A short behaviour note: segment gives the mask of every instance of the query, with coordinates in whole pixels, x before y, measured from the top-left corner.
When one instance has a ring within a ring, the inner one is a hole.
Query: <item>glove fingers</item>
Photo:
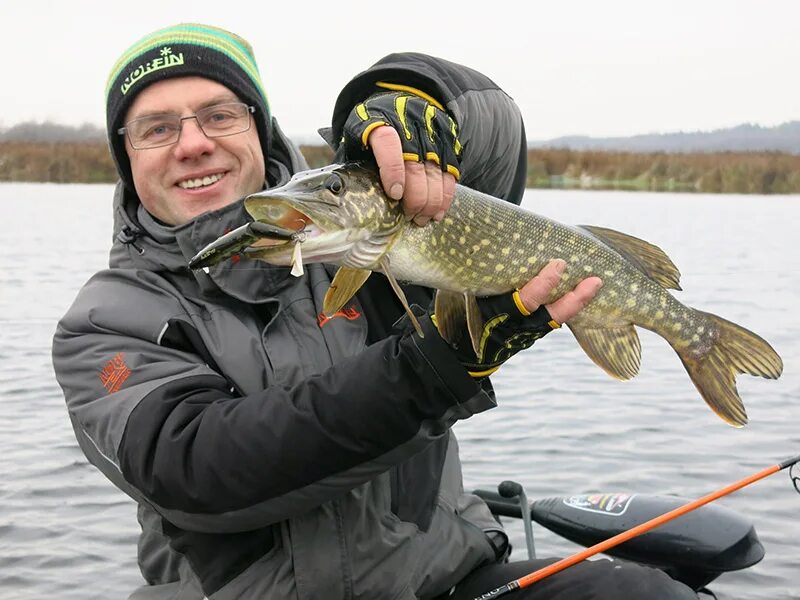
[[[457,180],[460,175],[458,168],[459,161],[455,149],[460,146],[457,136],[457,131],[455,123],[448,115],[430,104],[419,101],[422,105],[419,109],[423,115],[423,119],[419,121],[417,126],[418,134],[418,139],[422,148],[422,160],[430,161],[436,163],[443,172],[450,172]]]
[[[478,379],[489,375],[498,369],[505,361],[518,352],[529,347],[536,341],[554,329],[552,318],[547,308],[541,305],[534,313],[521,312],[525,309],[520,300],[515,300],[518,291],[490,297],[473,298],[472,308],[476,313],[473,318],[466,315],[470,310],[469,303],[458,320],[475,321],[470,329],[477,328],[475,338],[479,340],[477,352],[473,350],[473,337],[467,326],[444,325],[448,342],[458,358],[472,376]],[[444,304],[462,301],[456,293],[439,291],[436,300],[436,312],[444,318],[448,312]]]
[[[391,126],[398,132],[405,160],[419,162],[431,161],[437,163],[442,171],[451,173],[457,180],[460,175],[459,166],[460,143],[458,140],[456,123],[447,113],[420,97],[404,92],[389,92],[372,96],[352,110],[344,125],[343,140],[346,156],[351,159],[360,159],[368,157],[368,138],[374,129],[383,125]]]

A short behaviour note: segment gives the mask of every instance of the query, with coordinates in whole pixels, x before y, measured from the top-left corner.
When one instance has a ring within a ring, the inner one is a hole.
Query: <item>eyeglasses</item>
[[[151,149],[171,145],[178,142],[181,134],[183,121],[194,118],[207,138],[216,138],[229,136],[249,131],[251,124],[250,115],[255,112],[255,107],[240,103],[223,103],[202,108],[192,115],[183,117],[177,114],[161,114],[142,117],[130,121],[116,131],[120,135],[127,135],[133,149]]]

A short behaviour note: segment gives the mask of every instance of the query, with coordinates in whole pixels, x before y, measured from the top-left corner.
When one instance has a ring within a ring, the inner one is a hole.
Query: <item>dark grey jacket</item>
[[[208,242],[246,220],[240,201],[175,228],[158,223],[120,186],[115,197],[115,239],[108,268],[90,279],[56,329],[52,357],[78,441],[89,460],[140,505],[140,568],[147,583],[132,598],[409,599],[441,595],[476,566],[497,559],[497,550],[485,532],[499,528],[480,499],[463,492],[457,445],[450,429],[454,422],[495,406],[491,387],[474,383],[429,323],[425,338],[392,331],[391,324],[403,313],[382,277],[374,276],[336,318],[321,319],[322,300],[333,272],[324,265],[309,265],[303,278],[291,277],[288,270],[253,261],[227,262],[206,273],[188,271],[186,261]],[[446,104],[459,124],[465,149],[462,183],[518,202],[524,183],[525,137],[514,102],[485,77],[463,67],[420,54],[391,55],[353,80],[341,94],[334,113],[333,134],[338,136],[349,107],[373,91],[376,80],[417,86]],[[274,122],[275,140],[268,167],[268,185],[277,185],[307,165]],[[411,287],[407,294],[423,305],[430,300],[430,291]]]

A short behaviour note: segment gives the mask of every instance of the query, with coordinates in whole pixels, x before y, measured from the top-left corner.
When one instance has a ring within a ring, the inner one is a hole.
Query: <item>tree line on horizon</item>
[[[800,194],[800,156],[777,152],[672,153],[658,152],[642,153],[615,151],[533,148],[528,151],[527,187],[536,188],[567,189],[603,189],[716,193]],[[107,183],[115,182],[117,177],[106,142],[92,141],[36,142],[0,141],[0,182]],[[304,145],[301,150],[312,168],[329,164],[334,154],[326,145]]]
[[[623,137],[594,137],[582,135],[564,136],[547,140],[528,140],[528,148],[533,149],[565,149],[585,151],[597,150],[642,153],[763,152],[774,151],[800,155],[800,119],[769,127],[751,123],[707,131],[683,131],[642,134]],[[104,128],[90,123],[85,123],[79,126],[64,125],[48,121],[42,122],[27,121],[8,127],[0,126],[0,142],[103,142],[106,138]],[[308,138],[301,138],[301,143],[309,143]]]

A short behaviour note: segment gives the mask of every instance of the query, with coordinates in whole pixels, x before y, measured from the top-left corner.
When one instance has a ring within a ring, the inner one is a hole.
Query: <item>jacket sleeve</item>
[[[385,57],[350,81],[341,92],[336,102],[332,120],[332,140],[340,140],[345,120],[355,105],[374,93],[387,90],[376,85],[379,81],[418,89],[433,97],[443,104],[459,126],[459,138],[463,147],[460,169],[462,174],[460,184],[519,204],[524,191],[527,172],[527,145],[523,121],[517,106],[511,98],[486,76],[470,68],[441,59],[418,53],[397,53]]]
[[[79,443],[93,464],[133,499],[148,504],[178,527],[207,533],[247,531],[299,515],[358,486],[412,456],[446,433],[455,421],[495,406],[491,388],[481,388],[468,376],[428,320],[422,321],[428,335],[392,336],[292,387],[272,386],[254,394],[239,396],[201,354],[179,344],[166,344],[157,335],[157,319],[147,324],[153,314],[164,314],[165,299],[136,285],[122,286],[96,278],[84,288],[70,311],[59,324],[54,338],[53,361]],[[136,318],[102,313],[97,299],[127,295],[138,307]]]

